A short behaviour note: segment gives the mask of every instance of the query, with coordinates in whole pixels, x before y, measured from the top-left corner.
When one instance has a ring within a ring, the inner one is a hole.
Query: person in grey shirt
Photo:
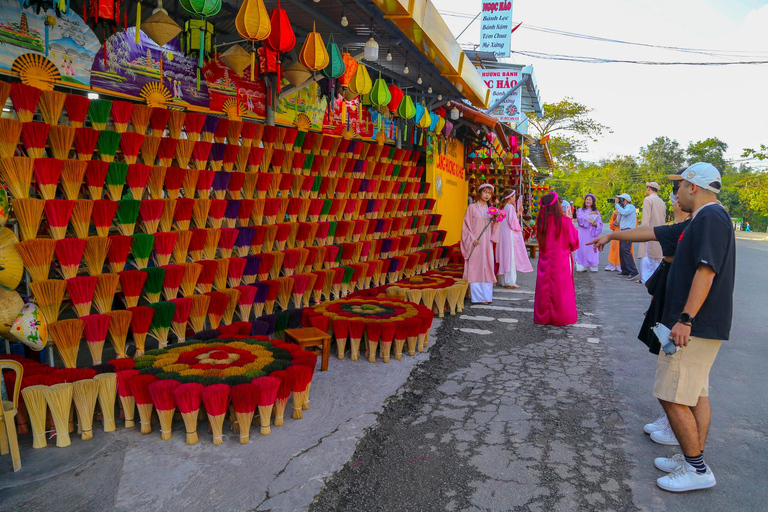
[[[625,193],[615,197],[615,208],[618,213],[618,222],[621,231],[630,229],[634,229],[637,225],[637,211],[635,207],[631,202],[631,195]],[[631,250],[633,243],[620,241],[620,252],[621,272],[617,275],[626,277],[627,280],[632,281],[638,277],[638,273]]]

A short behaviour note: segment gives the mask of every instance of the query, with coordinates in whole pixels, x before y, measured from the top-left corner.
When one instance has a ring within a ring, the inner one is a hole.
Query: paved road
[[[768,470],[766,459],[768,416],[766,412],[766,355],[764,313],[768,243],[739,241],[733,339],[725,345],[712,373],[713,422],[706,455],[720,483],[712,490],[677,496],[657,489],[654,479],[661,475],[651,464],[654,456],[674,453],[674,449],[653,444],[641,429],[644,422],[654,420],[661,410],[651,395],[655,360],[635,337],[649,299],[643,287],[606,273],[576,275],[580,327],[558,328],[533,326],[530,312],[467,308],[468,314],[488,318],[448,320],[440,327],[438,345],[412,375],[401,397],[387,405],[376,427],[362,439],[350,463],[331,480],[314,502],[311,511],[382,510],[565,510],[685,510],[768,510],[766,487],[759,484]],[[528,294],[498,293],[494,304],[529,309]],[[533,277],[523,276],[524,290],[532,290]],[[517,319],[519,323],[503,324],[497,319]],[[455,330],[464,327],[477,333]]]

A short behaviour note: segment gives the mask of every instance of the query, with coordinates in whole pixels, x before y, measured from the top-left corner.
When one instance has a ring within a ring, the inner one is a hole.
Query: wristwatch
[[[695,317],[693,317],[689,314],[685,312],[682,312],[678,318],[678,322],[688,326],[691,326],[695,319]]]

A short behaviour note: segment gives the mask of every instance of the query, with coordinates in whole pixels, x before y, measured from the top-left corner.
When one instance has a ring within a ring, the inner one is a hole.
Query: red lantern
[[[388,88],[391,95],[391,100],[388,104],[388,108],[390,112],[396,112],[397,109],[404,96],[403,90],[394,84],[390,84]]]
[[[345,70],[344,74],[340,77],[338,79],[339,84],[343,87],[348,87],[357,69],[358,65],[357,61],[350,54],[345,52],[346,53],[342,53],[342,59],[345,65]]]
[[[272,29],[270,34],[265,41],[265,45],[271,50],[278,53],[283,53],[288,52],[294,48],[296,43],[296,38],[286,11],[280,7],[280,1],[278,0],[277,7],[271,12],[270,17],[271,25]]]
[[[273,73],[277,73],[279,68],[278,57],[278,53],[263,46],[258,49],[259,63],[259,70],[261,74]]]

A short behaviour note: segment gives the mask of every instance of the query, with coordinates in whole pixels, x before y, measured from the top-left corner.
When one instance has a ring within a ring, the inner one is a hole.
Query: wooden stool
[[[527,249],[529,253],[531,258],[535,259],[537,256],[538,244],[528,243],[526,243],[526,249]]]
[[[307,347],[321,347],[322,353],[321,371],[327,371],[329,358],[331,338],[331,335],[313,326],[308,328],[290,329],[284,331],[286,342],[294,343],[299,345],[303,350]]]

